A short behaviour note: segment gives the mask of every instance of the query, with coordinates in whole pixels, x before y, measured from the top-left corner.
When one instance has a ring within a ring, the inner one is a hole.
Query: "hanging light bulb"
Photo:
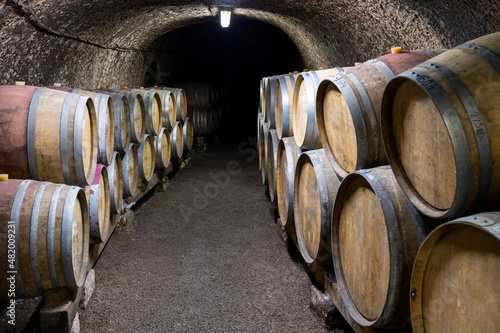
[[[225,28],[229,27],[230,23],[231,11],[229,10],[221,10],[220,13],[221,21],[221,25],[224,29]]]

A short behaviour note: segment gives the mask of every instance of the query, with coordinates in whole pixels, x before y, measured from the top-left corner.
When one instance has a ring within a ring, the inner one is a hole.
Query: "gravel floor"
[[[96,266],[96,288],[88,308],[80,312],[81,332],[310,332],[326,332],[309,310],[309,279],[302,266],[291,258],[278,234],[272,205],[264,194],[264,188],[261,184],[257,156],[246,142],[240,145],[218,144],[209,146],[206,153],[192,152],[192,168],[176,173],[165,193],[156,193],[135,211],[135,227],[128,231],[115,232]]]

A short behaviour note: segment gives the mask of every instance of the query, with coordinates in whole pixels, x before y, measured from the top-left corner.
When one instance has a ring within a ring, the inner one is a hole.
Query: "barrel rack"
[[[90,297],[94,283],[94,273],[87,275],[92,277],[92,279],[88,279],[83,286],[76,290],[69,290],[65,288],[47,291],[43,297],[39,297],[35,299],[20,300],[21,304],[16,310],[16,326],[8,325],[8,320],[7,313],[4,313],[5,308],[0,304],[0,332],[10,333],[19,332],[54,333],[65,332],[79,332],[79,321],[75,319],[85,297]],[[166,169],[155,172],[151,180],[147,183],[138,188],[138,193],[134,196],[123,199],[123,207],[125,207],[121,214],[111,215],[110,222],[109,234],[105,243],[95,244],[90,244],[89,251],[88,273],[92,270],[120,221],[133,214],[132,209],[139,200],[143,198],[160,183],[167,179],[169,175],[179,170],[183,163],[190,163],[190,156],[185,152],[181,159],[176,160],[172,159],[170,164]],[[92,284],[91,288],[88,284]]]

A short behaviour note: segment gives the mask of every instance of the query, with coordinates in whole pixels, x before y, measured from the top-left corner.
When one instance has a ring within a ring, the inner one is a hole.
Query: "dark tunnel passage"
[[[221,139],[228,141],[242,140],[255,133],[257,122],[255,115],[259,104],[259,81],[263,77],[303,70],[303,63],[299,51],[291,39],[281,30],[267,23],[254,20],[238,19],[232,21],[228,28],[222,28],[219,22],[209,22],[189,25],[164,34],[151,43],[149,47],[163,51],[159,59],[152,62],[145,75],[144,86],[164,85],[173,86],[188,82],[199,82],[206,83],[226,91],[227,99],[222,102],[226,111],[222,119],[219,135]]]

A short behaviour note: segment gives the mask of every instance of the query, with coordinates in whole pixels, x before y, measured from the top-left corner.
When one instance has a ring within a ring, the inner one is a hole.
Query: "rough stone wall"
[[[9,0],[0,2],[0,84],[11,84],[16,80],[25,80],[27,84],[44,85],[60,82],[73,86],[92,88],[100,86],[117,87],[121,85],[139,86],[153,57],[165,58],[161,50],[147,50],[148,46],[160,35],[184,25],[218,19],[218,5],[231,5],[235,8],[233,18],[242,17],[265,21],[283,30],[295,43],[301,53],[305,66],[311,69],[341,65],[346,65],[376,57],[387,52],[391,46],[400,45],[407,49],[423,48],[430,49],[451,47],[482,35],[500,30],[500,3],[496,0],[465,0],[461,1],[443,0],[366,0],[362,1],[346,0],[310,0],[306,1],[286,0],[203,0],[199,1],[133,0]]]

